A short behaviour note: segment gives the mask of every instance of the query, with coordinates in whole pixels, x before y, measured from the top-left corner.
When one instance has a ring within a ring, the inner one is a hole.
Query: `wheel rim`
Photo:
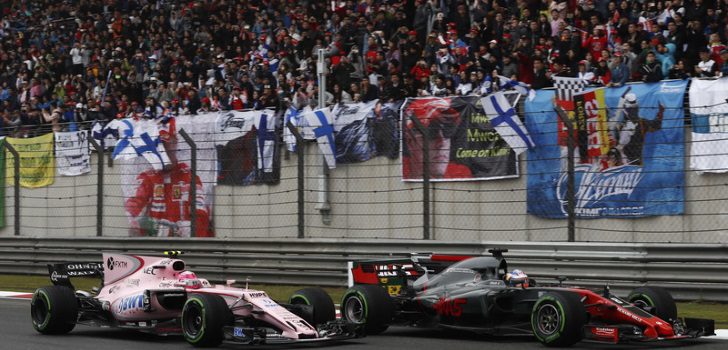
[[[538,328],[539,332],[545,335],[551,335],[555,333],[558,329],[561,322],[561,318],[559,313],[555,306],[550,304],[546,304],[539,307],[537,314]]]
[[[45,321],[48,315],[48,308],[45,301],[43,297],[39,295],[36,299],[31,306],[31,312],[33,319],[38,325],[42,325]]]
[[[364,307],[362,301],[358,297],[354,296],[346,300],[345,307],[345,314],[347,319],[355,323],[364,323],[365,319],[364,312]]]
[[[195,303],[191,303],[185,312],[184,317],[183,323],[184,333],[190,337],[193,338],[197,337],[201,332],[203,327],[203,317],[201,308]]]

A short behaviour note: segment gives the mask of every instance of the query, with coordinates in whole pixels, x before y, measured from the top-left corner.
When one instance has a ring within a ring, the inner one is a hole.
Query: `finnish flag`
[[[291,152],[296,152],[296,139],[293,133],[288,129],[287,125],[289,121],[296,127],[300,126],[301,115],[297,109],[293,106],[290,106],[287,110],[284,115],[283,132],[283,138],[288,150]]]
[[[502,90],[513,89],[523,96],[528,96],[529,102],[535,98],[535,90],[531,89],[529,85],[525,83],[511,79],[501,75],[498,75],[499,87]]]
[[[265,110],[257,116],[256,124],[257,136],[258,169],[266,173],[269,173],[273,171],[273,159],[274,155],[276,138],[275,129],[275,121],[271,110]]]
[[[142,120],[136,121],[129,119],[120,120],[118,131],[119,133],[119,138],[112,154],[113,160],[124,159],[132,159],[141,156],[145,158],[152,166],[156,170],[162,170],[164,166],[170,164],[169,158],[159,138],[159,130],[156,122],[152,120]]]
[[[322,109],[318,109],[304,114],[304,118],[308,125],[311,134],[316,141],[324,157],[329,168],[332,169],[336,167],[335,154],[336,156],[333,122],[333,115],[327,107]]]
[[[533,148],[535,145],[528,132],[520,120],[503,92],[497,92],[480,99],[485,113],[488,117],[492,126],[518,155],[528,148]]]

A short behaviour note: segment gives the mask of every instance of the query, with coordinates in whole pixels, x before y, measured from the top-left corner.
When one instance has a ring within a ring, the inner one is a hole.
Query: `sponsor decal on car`
[[[234,327],[233,332],[233,336],[236,337],[242,338],[245,337],[245,334],[242,328],[240,327]]]
[[[58,282],[59,280],[63,280],[68,279],[69,276],[65,274],[61,274],[55,271],[53,271],[50,276],[50,279],[54,282]]]
[[[127,268],[128,264],[126,261],[114,260],[114,258],[113,257],[109,257],[106,262],[106,267],[111,271],[113,271],[115,267],[116,268]]]
[[[154,275],[156,275],[156,271],[155,271],[154,267],[148,267],[143,270],[144,275],[145,274]]]
[[[121,302],[117,306],[117,313],[121,313],[129,311],[144,310],[144,298],[143,294],[139,294],[132,296],[126,297],[121,299]]]
[[[266,293],[264,292],[253,292],[248,295],[252,298],[266,298],[268,297]]]
[[[437,314],[442,316],[461,317],[463,310],[462,306],[466,304],[467,300],[463,298],[448,299],[441,297],[433,306],[433,308]]]

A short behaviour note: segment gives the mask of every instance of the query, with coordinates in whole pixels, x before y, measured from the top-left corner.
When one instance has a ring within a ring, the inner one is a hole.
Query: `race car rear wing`
[[[75,289],[70,281],[70,277],[91,276],[96,276],[103,277],[103,264],[95,262],[69,262],[65,263],[48,264],[47,265],[51,282],[55,285],[64,286]]]
[[[475,257],[475,255],[445,254],[424,253],[411,253],[409,257],[374,259],[350,261],[348,267],[348,284],[350,287],[356,284],[390,285],[394,284],[403,285],[405,280],[415,280],[426,272],[437,274],[448,268],[452,264]],[[492,248],[487,250],[493,257],[500,260],[504,260],[503,253],[508,252],[508,249]]]

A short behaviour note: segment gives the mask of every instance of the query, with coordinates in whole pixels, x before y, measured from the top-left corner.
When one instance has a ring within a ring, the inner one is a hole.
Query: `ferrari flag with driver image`
[[[663,215],[678,215],[684,212],[684,181],[683,162],[684,146],[682,101],[687,81],[666,81],[651,84],[639,83],[618,88],[600,89],[574,95],[575,147],[575,210],[578,218],[618,217],[623,218]],[[563,135],[554,107],[555,91],[540,90],[533,101],[525,102],[526,124],[538,147],[528,150],[527,212],[531,214],[548,218],[565,218],[567,214],[567,160],[562,154],[568,154],[567,145],[559,140]]]
[[[55,148],[58,174],[64,176],[77,176],[91,172],[90,161],[89,135],[88,131],[77,131],[75,132],[55,132]]]
[[[720,173],[728,172],[728,104],[726,100],[728,96],[728,77],[715,80],[692,79],[689,94],[690,101],[690,113],[692,120],[692,139],[690,153],[690,169],[701,172]]]
[[[402,181],[422,181],[424,172],[428,170],[431,181],[468,181],[518,177],[517,154],[493,126],[478,96],[455,96],[446,98],[430,97],[407,99],[401,109],[402,141]],[[503,95],[506,100],[501,100],[504,118],[509,116],[518,117],[507,113],[521,95],[515,92],[508,92]],[[413,118],[417,120],[425,130],[421,130]],[[426,154],[429,165],[424,167]],[[428,148],[424,147],[427,136]],[[494,114],[496,107],[491,106]],[[510,124],[505,119],[502,123]]]
[[[122,191],[124,195],[124,207],[130,222],[129,236],[179,237],[211,237],[215,235],[211,225],[212,199],[212,189],[215,177],[215,163],[213,142],[216,113],[208,115],[184,116],[170,118],[166,124],[160,125],[158,134],[159,144],[169,161],[160,170],[146,157],[137,157],[121,158],[116,163],[120,166]],[[189,147],[178,132],[183,129],[192,139],[198,148],[197,174],[191,172],[191,159]],[[195,186],[195,197],[192,196],[191,186]]]
[[[55,176],[55,159],[53,150],[54,140],[54,135],[52,133],[32,138],[5,138],[5,140],[15,148],[19,154],[20,161],[19,168],[20,185],[27,188],[36,188],[48,186],[53,184]],[[6,168],[8,185],[14,185],[14,157],[6,157]]]

